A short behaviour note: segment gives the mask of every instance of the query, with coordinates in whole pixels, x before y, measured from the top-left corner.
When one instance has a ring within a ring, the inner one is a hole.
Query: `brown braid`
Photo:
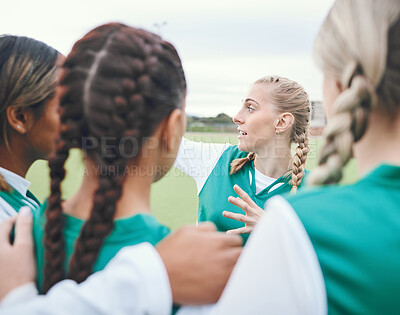
[[[174,47],[153,33],[114,23],[101,26],[91,31],[75,44],[64,65],[64,75],[61,82],[64,92],[61,102],[66,131],[60,137],[71,147],[81,146],[87,155],[100,166],[99,187],[95,193],[93,206],[90,217],[84,225],[76,242],[74,252],[71,258],[68,278],[81,282],[90,275],[105,238],[113,230],[113,219],[117,202],[121,195],[126,166],[132,157],[136,157],[145,138],[151,136],[163,118],[170,114],[174,108],[182,106],[186,90],[185,78],[179,57]],[[45,238],[49,241],[47,261],[53,259],[58,254],[53,248],[63,248],[63,233],[57,239],[46,234]],[[48,272],[44,281],[49,288],[63,277],[51,277],[51,273],[63,275],[64,269],[61,263]],[[88,137],[100,144],[93,147],[86,146],[84,137]],[[61,209],[54,218],[48,217],[48,225],[62,217]],[[104,146],[101,142],[106,136],[110,141]],[[59,199],[53,204],[60,209]],[[127,139],[136,141],[121,141]]]

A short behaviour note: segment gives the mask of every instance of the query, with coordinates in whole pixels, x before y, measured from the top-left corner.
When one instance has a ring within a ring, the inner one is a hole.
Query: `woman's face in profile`
[[[46,103],[42,114],[32,125],[28,134],[28,140],[31,145],[31,153],[35,159],[47,159],[51,154],[55,152],[56,147],[55,142],[59,134],[60,124],[60,116],[59,109],[61,89],[58,85],[52,96]],[[58,82],[61,75],[61,66],[65,60],[64,56],[60,54],[57,60],[56,64],[58,68],[56,81]]]

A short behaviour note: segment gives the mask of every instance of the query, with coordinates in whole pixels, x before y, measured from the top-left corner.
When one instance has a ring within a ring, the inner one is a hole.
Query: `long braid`
[[[352,144],[356,142],[363,136],[368,125],[369,115],[372,109],[377,106],[377,97],[372,85],[364,75],[356,74],[351,80],[350,86],[337,97],[333,106],[335,110],[333,117],[325,129],[324,134],[324,143],[320,153],[318,166],[310,176],[309,181],[311,185],[331,184],[339,182],[342,177],[342,170],[352,156]]]
[[[47,201],[45,233],[44,241],[45,255],[44,276],[41,290],[45,293],[50,289],[52,285],[65,278],[64,262],[65,260],[65,247],[63,229],[63,217],[61,203],[62,199],[61,184],[66,174],[65,167],[65,163],[69,155],[70,148],[79,146],[82,133],[82,123],[81,108],[69,106],[69,97],[64,95],[61,101],[61,109],[64,113],[61,117],[60,138],[58,141],[55,154],[49,158],[49,163],[51,182],[51,192]]]
[[[64,166],[69,154],[68,147],[65,141],[60,140],[58,144],[55,156],[50,158],[49,162],[51,181],[51,191],[46,211],[46,215],[47,219],[45,227],[45,236],[44,241],[45,255],[44,278],[42,286],[42,290],[45,294],[53,284],[64,279],[64,262],[65,258],[63,228],[63,220],[61,204],[61,183],[65,176],[65,170]]]
[[[373,0],[338,0],[332,8],[320,29],[314,44],[314,55],[317,65],[323,72],[326,78],[340,85],[342,91],[336,98],[332,104],[327,104],[332,113],[324,133],[324,143],[319,159],[319,165],[312,173],[309,179],[310,183],[315,185],[337,183],[342,177],[342,170],[352,155],[353,144],[360,140],[367,128],[371,112],[391,118],[398,114],[400,101],[399,74],[400,22],[399,18],[400,4],[398,0],[387,0],[378,2]],[[368,37],[363,36],[368,29]]]
[[[305,165],[309,151],[310,151],[309,146],[308,133],[304,133],[298,136],[298,146],[296,147],[296,151],[291,161],[291,171],[292,169],[291,179],[289,183],[292,187],[291,192],[296,192],[299,185],[300,185],[303,178],[305,174]]]
[[[113,220],[117,202],[120,198],[128,162],[137,156],[145,138],[152,135],[161,120],[175,108],[181,106],[185,95],[186,83],[179,57],[173,46],[151,33],[138,29],[131,28],[121,24],[108,24],[93,30],[75,44],[64,66],[65,74],[62,80],[62,86],[65,90],[64,100],[67,106],[83,117],[81,134],[100,144],[89,148],[81,141],[83,150],[99,167],[99,185],[94,197],[93,207],[89,218],[83,226],[75,245],[74,252],[71,258],[68,277],[80,283],[90,275],[104,241],[113,229]],[[102,144],[103,139],[112,137],[106,146]],[[79,113],[78,107],[83,110]]]

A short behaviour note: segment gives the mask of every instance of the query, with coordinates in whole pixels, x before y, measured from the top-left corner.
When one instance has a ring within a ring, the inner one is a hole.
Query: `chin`
[[[241,142],[239,142],[238,145],[238,149],[241,151],[245,152],[249,152],[248,148],[245,143]]]

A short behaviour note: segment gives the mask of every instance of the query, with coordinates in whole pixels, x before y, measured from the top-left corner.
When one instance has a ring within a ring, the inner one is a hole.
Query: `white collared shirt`
[[[28,180],[4,168],[0,167],[0,173],[4,178],[9,185],[10,185],[17,191],[22,195],[26,197],[30,202],[38,207],[40,205],[36,201],[26,195],[31,184]],[[9,217],[17,214],[17,211],[7,203],[4,199],[0,197],[0,223],[5,219]]]

